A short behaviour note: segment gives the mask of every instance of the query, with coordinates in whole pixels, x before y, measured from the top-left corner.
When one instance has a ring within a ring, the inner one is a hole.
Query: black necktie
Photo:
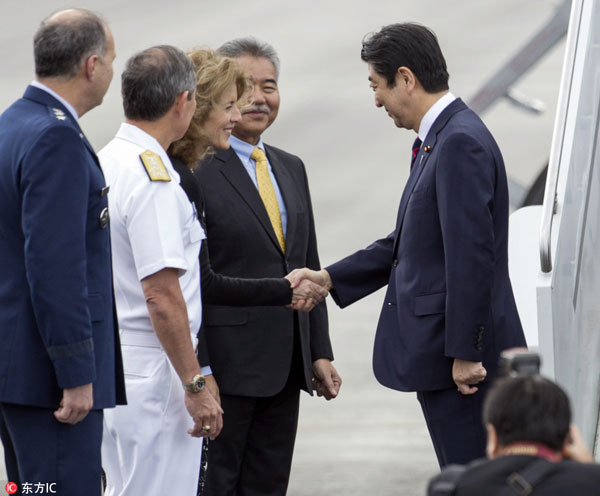
[[[415,161],[420,149],[422,142],[418,137],[417,137],[414,142],[412,147],[411,166],[411,171],[412,171]]]

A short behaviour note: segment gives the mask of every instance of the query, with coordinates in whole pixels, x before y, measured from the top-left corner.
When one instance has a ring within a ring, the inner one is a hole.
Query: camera
[[[519,375],[539,375],[540,373],[541,358],[539,354],[524,348],[513,348],[504,351],[501,353],[499,361],[499,375],[513,377]]]

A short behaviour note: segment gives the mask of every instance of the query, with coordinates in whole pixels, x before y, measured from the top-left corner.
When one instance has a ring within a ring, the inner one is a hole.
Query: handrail
[[[505,97],[511,100],[511,93],[513,85],[521,78],[548,52],[567,34],[569,15],[572,8],[571,0],[564,0],[556,9],[551,19],[523,46],[487,80],[485,84],[467,101],[469,108],[480,115],[499,99]],[[527,106],[520,107],[531,111],[532,109]]]
[[[550,152],[548,170],[543,203],[540,232],[540,256],[541,272],[548,273],[552,271],[551,239],[553,217],[556,212],[557,200],[557,189],[560,166],[560,162],[565,136],[565,130],[573,79],[575,60],[584,0],[573,0],[566,43],[565,56],[558,99],[557,111]]]

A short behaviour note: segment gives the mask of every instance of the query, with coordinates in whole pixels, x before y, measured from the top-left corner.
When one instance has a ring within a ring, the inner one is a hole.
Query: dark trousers
[[[203,496],[282,496],[286,494],[291,466],[297,428],[299,405],[299,387],[288,383],[284,389],[275,396],[262,398],[221,395],[222,407],[224,411],[224,427],[217,439],[210,441],[208,452],[208,464]]]
[[[99,410],[90,411],[83,421],[73,425],[58,422],[50,409],[4,403],[0,403],[0,437],[4,447],[6,468],[9,480],[18,484],[20,494],[23,483],[30,483],[34,493],[36,489],[36,483],[51,484],[56,493],[63,496],[92,496],[101,494],[101,451],[103,412]]]
[[[486,435],[482,419],[482,406],[489,386],[489,382],[478,385],[479,391],[473,395],[461,395],[456,388],[432,391],[425,391],[417,392],[417,397],[420,403],[434,447],[440,468],[450,464],[465,464],[475,459],[485,457]]]
[[[250,397],[221,394],[221,402],[224,413],[223,419],[224,425],[220,434],[214,441],[210,441],[207,454],[208,461],[204,489],[201,496],[285,496],[288,486],[298,421],[300,388],[304,382],[298,330],[296,325],[291,369],[285,386],[278,394],[268,397]]]

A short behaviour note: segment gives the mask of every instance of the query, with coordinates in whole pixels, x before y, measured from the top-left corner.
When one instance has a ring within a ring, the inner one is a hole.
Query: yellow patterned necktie
[[[280,211],[273,185],[270,179],[267,160],[264,151],[257,147],[252,152],[251,157],[256,163],[256,172],[259,194],[263,202],[269,217],[276,236],[282,250],[285,254],[285,242]]]

